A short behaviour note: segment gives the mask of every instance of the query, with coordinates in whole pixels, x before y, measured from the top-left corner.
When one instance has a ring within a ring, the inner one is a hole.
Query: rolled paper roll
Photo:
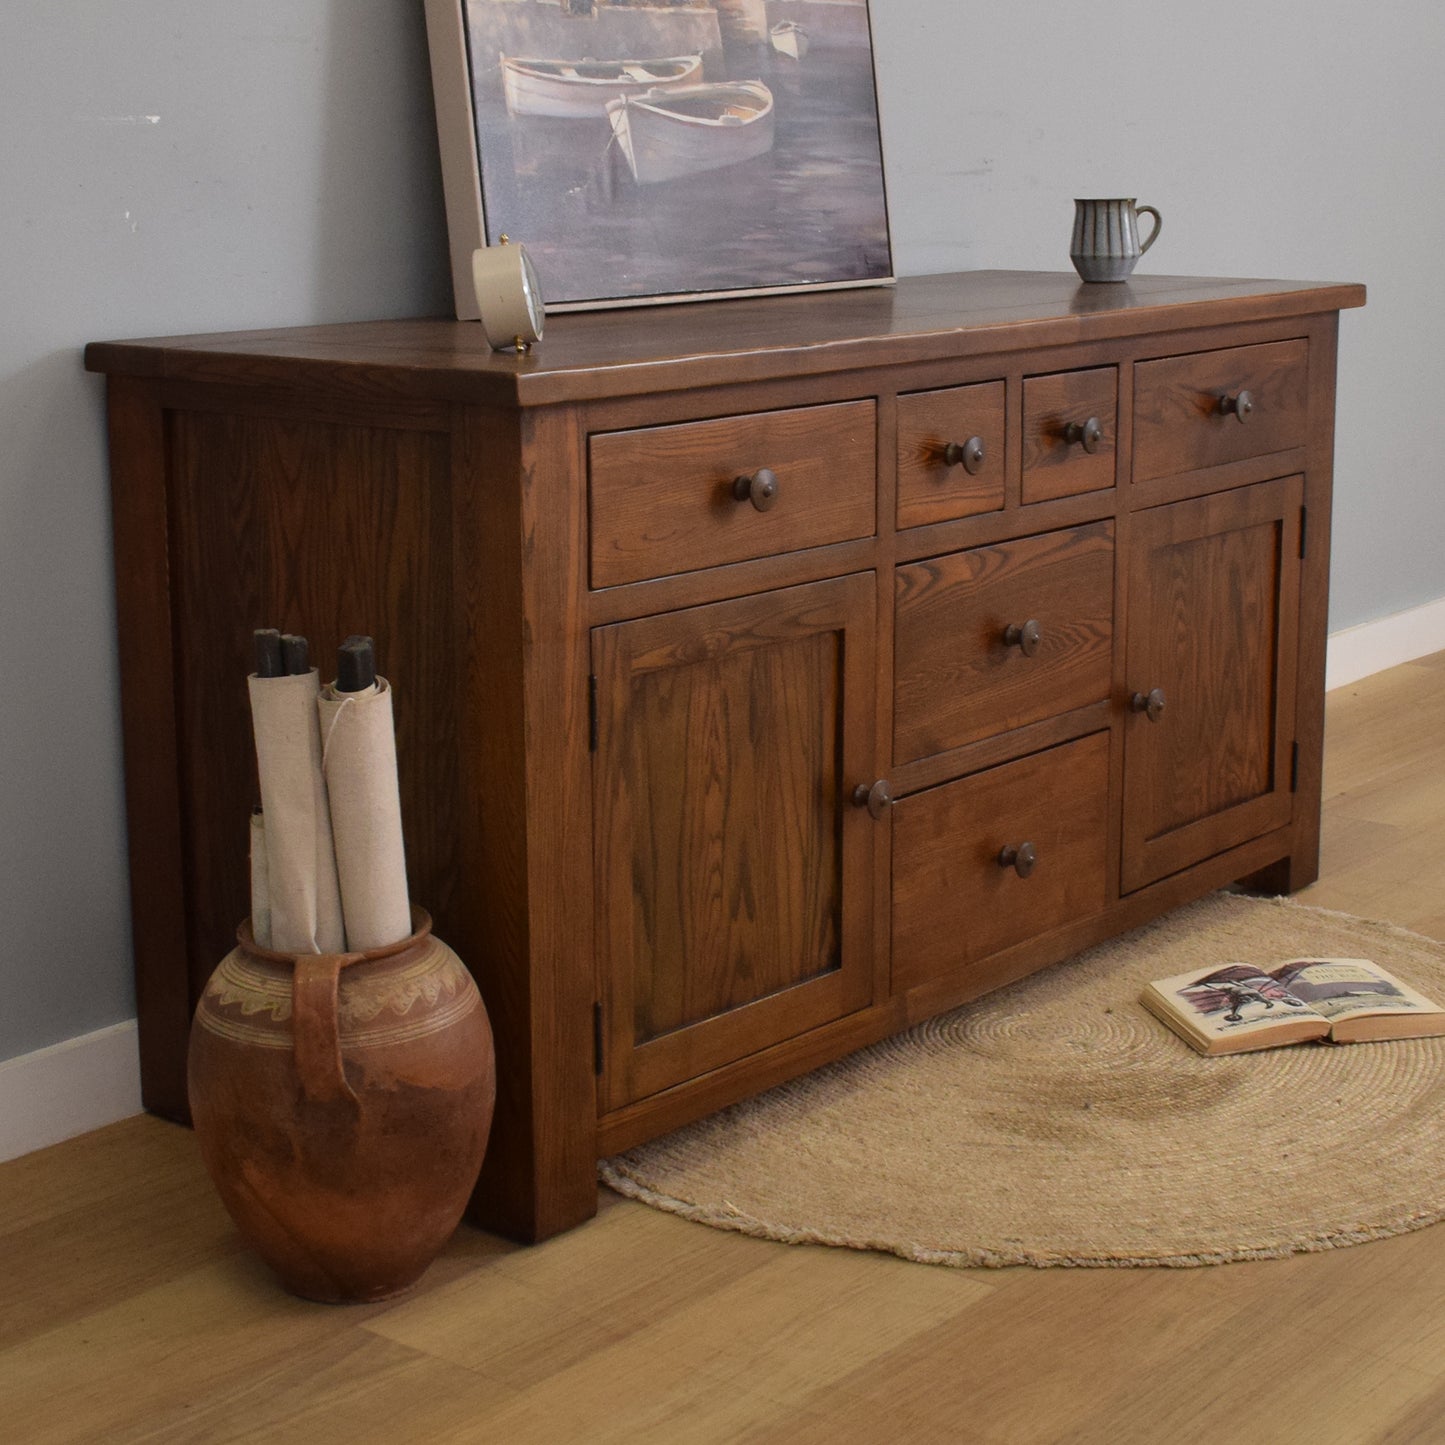
[[[271,948],[271,928],[269,887],[267,871],[264,812],[260,807],[253,810],[250,821],[250,854],[251,909],[250,916],[253,940],[262,948]]]
[[[271,678],[250,677],[249,683],[264,822],[272,946],[276,951],[336,953],[345,950],[341,905],[326,788],[321,765],[321,750],[316,705],[320,689],[318,673],[314,669],[304,674]]]
[[[348,949],[357,950],[380,947],[403,940],[411,934],[411,912],[407,884],[397,772],[391,688],[383,677],[360,692],[340,692],[328,685],[317,702]]]
[[[282,650],[282,635],[277,628],[255,629],[253,636],[256,675],[264,679],[283,675],[285,671]]]

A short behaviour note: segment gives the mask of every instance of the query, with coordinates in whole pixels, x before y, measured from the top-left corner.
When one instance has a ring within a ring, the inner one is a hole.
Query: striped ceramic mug
[[[1121,199],[1077,199],[1070,254],[1074,266],[1085,282],[1117,282],[1126,280],[1140,257],[1156,240],[1162,227],[1162,218],[1155,207],[1138,205],[1133,198]],[[1140,243],[1138,218],[1141,213],[1152,216],[1155,223],[1146,241]]]

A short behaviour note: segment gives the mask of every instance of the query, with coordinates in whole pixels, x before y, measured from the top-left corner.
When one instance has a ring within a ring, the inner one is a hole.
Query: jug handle
[[[1154,220],[1154,225],[1147,240],[1140,245],[1140,256],[1150,248],[1158,237],[1162,228],[1162,218],[1159,211],[1154,207],[1146,205],[1138,205],[1135,213],[1139,215],[1147,214],[1152,216]]]
[[[338,998],[340,969],[363,959],[362,954],[297,954],[293,976],[292,1019],[294,1058],[304,1097],[317,1104],[345,1100],[360,1103],[345,1076],[339,1040]]]

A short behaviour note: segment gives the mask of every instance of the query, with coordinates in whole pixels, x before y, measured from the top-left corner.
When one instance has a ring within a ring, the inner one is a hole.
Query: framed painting
[[[550,312],[888,283],[892,268],[868,0],[426,0],[457,315],[476,318],[470,260],[475,249],[508,237],[527,246]]]

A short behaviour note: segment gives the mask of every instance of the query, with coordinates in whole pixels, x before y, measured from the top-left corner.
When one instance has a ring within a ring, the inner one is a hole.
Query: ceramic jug
[[[1085,282],[1118,282],[1126,280],[1142,255],[1156,240],[1162,227],[1162,219],[1158,210],[1151,206],[1139,206],[1133,198],[1121,199],[1077,199],[1070,253],[1075,268]],[[1139,242],[1139,214],[1151,215],[1155,223],[1146,241]]]
[[[224,1203],[242,1233],[291,1292],[316,1301],[345,1302],[384,1299],[411,1287],[447,1242],[460,1221],[483,1160],[496,1093],[493,1042],[487,1014],[472,978],[454,952],[431,934],[430,916],[413,908],[413,933],[397,944],[343,955],[285,954],[256,946],[247,923],[238,931],[238,945],[213,974],[196,1009],[189,1050],[189,1098],[202,1158]]]

